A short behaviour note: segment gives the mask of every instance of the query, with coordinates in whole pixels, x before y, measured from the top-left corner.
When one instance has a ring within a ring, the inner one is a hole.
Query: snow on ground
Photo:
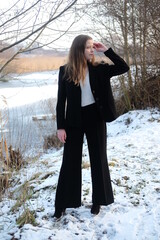
[[[91,189],[90,168],[86,166],[89,161],[87,145],[84,141],[83,156],[83,169],[82,204],[81,208],[71,209],[67,209],[65,214],[61,219],[57,221],[53,218],[54,208],[55,191],[62,157],[63,149],[50,151],[39,158],[31,161],[18,173],[13,174],[12,181],[12,186],[8,191],[0,204],[0,240],[16,239],[27,240],[31,239],[36,240],[108,240],[160,240],[160,138],[160,112],[154,109],[141,111],[133,111],[123,115],[113,122],[108,125],[108,144],[107,151],[115,199],[115,203],[109,206],[102,206],[99,215],[94,216],[90,213],[91,199]],[[35,212],[36,226],[30,224],[26,224],[20,228],[16,224],[16,219],[28,208]],[[28,201],[21,201],[20,189],[23,185],[23,197]]]

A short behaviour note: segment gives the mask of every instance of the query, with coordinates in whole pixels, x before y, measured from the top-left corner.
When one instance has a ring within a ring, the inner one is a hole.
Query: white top
[[[81,80],[80,82],[81,92],[81,106],[83,107],[89,105],[93,103],[95,103],[95,102],[91,89],[89,79],[89,72],[87,72],[86,77],[84,81],[84,82],[83,84]]]

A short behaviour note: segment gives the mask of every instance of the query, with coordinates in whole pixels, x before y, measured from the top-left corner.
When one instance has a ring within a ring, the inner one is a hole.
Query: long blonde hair
[[[69,52],[68,61],[66,65],[65,72],[65,73],[68,77],[69,82],[70,81],[72,81],[76,84],[74,85],[79,85],[81,79],[83,83],[84,82],[86,71],[87,61],[84,54],[87,40],[91,40],[92,39],[90,36],[86,35],[78,35],[73,41]],[[94,62],[94,57],[92,61]]]

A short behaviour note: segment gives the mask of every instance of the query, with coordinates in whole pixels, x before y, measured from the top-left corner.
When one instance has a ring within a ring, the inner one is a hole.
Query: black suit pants
[[[95,104],[92,104],[81,108],[81,117],[82,123],[80,128],[75,128],[69,127],[66,129],[67,135],[66,143],[64,145],[63,161],[60,172],[57,188],[55,202],[55,207],[72,208],[81,206],[81,198],[82,176],[81,172],[82,156],[82,150],[84,134],[86,134],[90,159],[91,168],[92,190],[92,200],[93,204],[102,205],[108,205],[114,202],[113,195],[111,183],[109,170],[107,161],[106,148],[106,123],[100,117]]]

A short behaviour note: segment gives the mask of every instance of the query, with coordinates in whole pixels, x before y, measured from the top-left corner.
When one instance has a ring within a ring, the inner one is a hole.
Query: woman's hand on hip
[[[66,141],[66,137],[67,137],[65,129],[58,129],[57,132],[57,136],[59,140],[63,143],[67,142]]]

